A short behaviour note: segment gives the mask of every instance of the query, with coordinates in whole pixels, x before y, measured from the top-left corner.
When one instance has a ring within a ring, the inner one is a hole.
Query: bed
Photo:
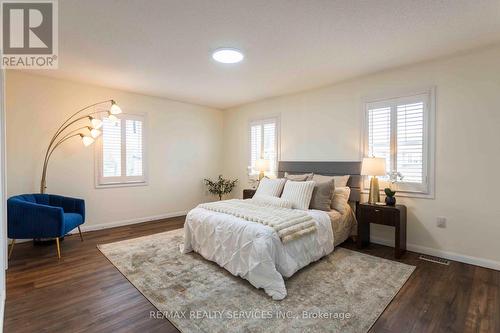
[[[351,204],[359,202],[361,178],[360,174],[361,162],[295,162],[281,161],[278,165],[278,177],[282,177],[286,171],[291,174],[312,173],[331,176],[336,175],[350,175],[348,185],[351,190],[349,198],[350,204],[346,204],[344,212],[331,211],[329,212],[311,209],[304,212],[314,220],[316,231],[289,242],[282,242],[276,231],[268,226],[259,223],[251,222],[243,218],[221,212],[206,209],[200,206],[195,208],[188,213],[184,227],[184,243],[181,250],[185,253],[195,251],[207,259],[215,262],[235,276],[239,276],[249,281],[254,287],[263,289],[271,297],[275,300],[280,300],[285,298],[287,294],[285,280],[302,268],[332,252],[336,246],[346,240],[356,229],[356,222]]]

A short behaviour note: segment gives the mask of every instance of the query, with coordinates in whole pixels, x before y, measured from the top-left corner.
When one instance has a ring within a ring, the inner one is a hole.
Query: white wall
[[[435,199],[398,198],[399,202],[408,205],[408,242],[411,249],[479,264],[500,269],[500,206],[497,192],[500,185],[498,170],[500,163],[500,45],[472,53],[398,69],[372,75],[308,92],[265,100],[224,111],[224,174],[241,179],[237,194],[241,197],[241,191],[246,185],[246,168],[248,164],[248,136],[247,128],[249,119],[270,114],[281,114],[281,160],[337,161],[348,160],[360,160],[362,98],[383,95],[436,86],[437,92],[436,123],[436,184]],[[372,229],[372,238],[391,243],[393,237],[392,228],[375,225]],[[448,217],[448,227],[443,229],[436,228],[436,216]]]
[[[51,136],[66,118],[80,108],[92,103],[114,98],[125,113],[147,113],[147,150],[149,173],[149,186],[95,189],[94,172],[94,147],[85,148],[77,138],[58,149],[51,158],[47,179],[48,192],[84,198],[86,202],[87,212],[86,227],[174,214],[188,210],[200,202],[208,200],[202,179],[206,177],[214,177],[221,171],[222,125],[222,112],[214,109],[100,87],[28,74],[12,70],[7,72],[6,94],[8,174],[8,195],[27,193],[38,193],[44,153]]]

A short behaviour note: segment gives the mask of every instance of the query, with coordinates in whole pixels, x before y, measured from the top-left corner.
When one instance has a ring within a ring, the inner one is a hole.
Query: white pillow
[[[331,208],[337,210],[339,213],[344,214],[346,210],[346,205],[349,199],[350,195],[350,188],[348,187],[335,187],[334,194],[331,206]]]
[[[287,208],[291,209],[293,205],[290,201],[277,197],[265,195],[262,195],[258,197],[254,197],[250,200],[254,203],[258,205],[275,206],[273,207]]]
[[[276,197],[280,196],[283,190],[286,181],[287,180],[282,178],[276,179],[263,178],[259,183],[258,187],[254,196],[254,197],[258,197],[264,195]]]
[[[308,210],[310,203],[315,184],[315,181],[286,181],[281,198],[288,201],[292,202],[292,208],[304,210]]]

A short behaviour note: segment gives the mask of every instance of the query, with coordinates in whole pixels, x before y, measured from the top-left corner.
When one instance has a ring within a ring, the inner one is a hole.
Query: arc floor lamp
[[[107,113],[107,117],[113,121],[117,121],[119,119],[115,116],[123,112],[113,99],[100,102],[96,103],[87,106],[77,111],[64,121],[52,137],[50,141],[45,154],[40,189],[40,193],[45,193],[46,189],[46,177],[49,160],[53,153],[61,144],[74,137],[80,137],[84,146],[90,146],[101,133],[100,129],[103,124],[102,120],[96,117],[96,115]],[[89,121],[86,125],[78,127],[78,124],[83,125],[84,120]],[[105,107],[104,109],[98,110],[95,109],[101,105]]]

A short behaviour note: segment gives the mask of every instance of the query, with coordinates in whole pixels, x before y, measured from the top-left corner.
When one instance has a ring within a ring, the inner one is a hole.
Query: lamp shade
[[[82,142],[84,145],[86,147],[90,145],[94,142],[94,138],[93,138],[89,136],[82,136]]]
[[[100,129],[102,127],[103,123],[101,119],[97,119],[97,118],[90,117],[90,120],[93,128],[98,129]]]
[[[258,159],[256,162],[256,169],[260,172],[269,171],[269,169],[270,165],[269,160],[262,159]]]
[[[110,109],[110,113],[114,115],[119,114],[123,113],[122,112],[121,108],[113,101]]]
[[[119,118],[112,114],[109,114],[107,118],[111,121],[116,123],[117,121],[118,123]]]
[[[101,135],[101,131],[97,129],[94,128],[90,130],[91,137],[95,139],[96,138],[100,136]]]
[[[362,164],[361,175],[374,176],[382,176],[386,175],[386,171],[385,160],[384,158],[368,157],[367,158],[363,158]]]

